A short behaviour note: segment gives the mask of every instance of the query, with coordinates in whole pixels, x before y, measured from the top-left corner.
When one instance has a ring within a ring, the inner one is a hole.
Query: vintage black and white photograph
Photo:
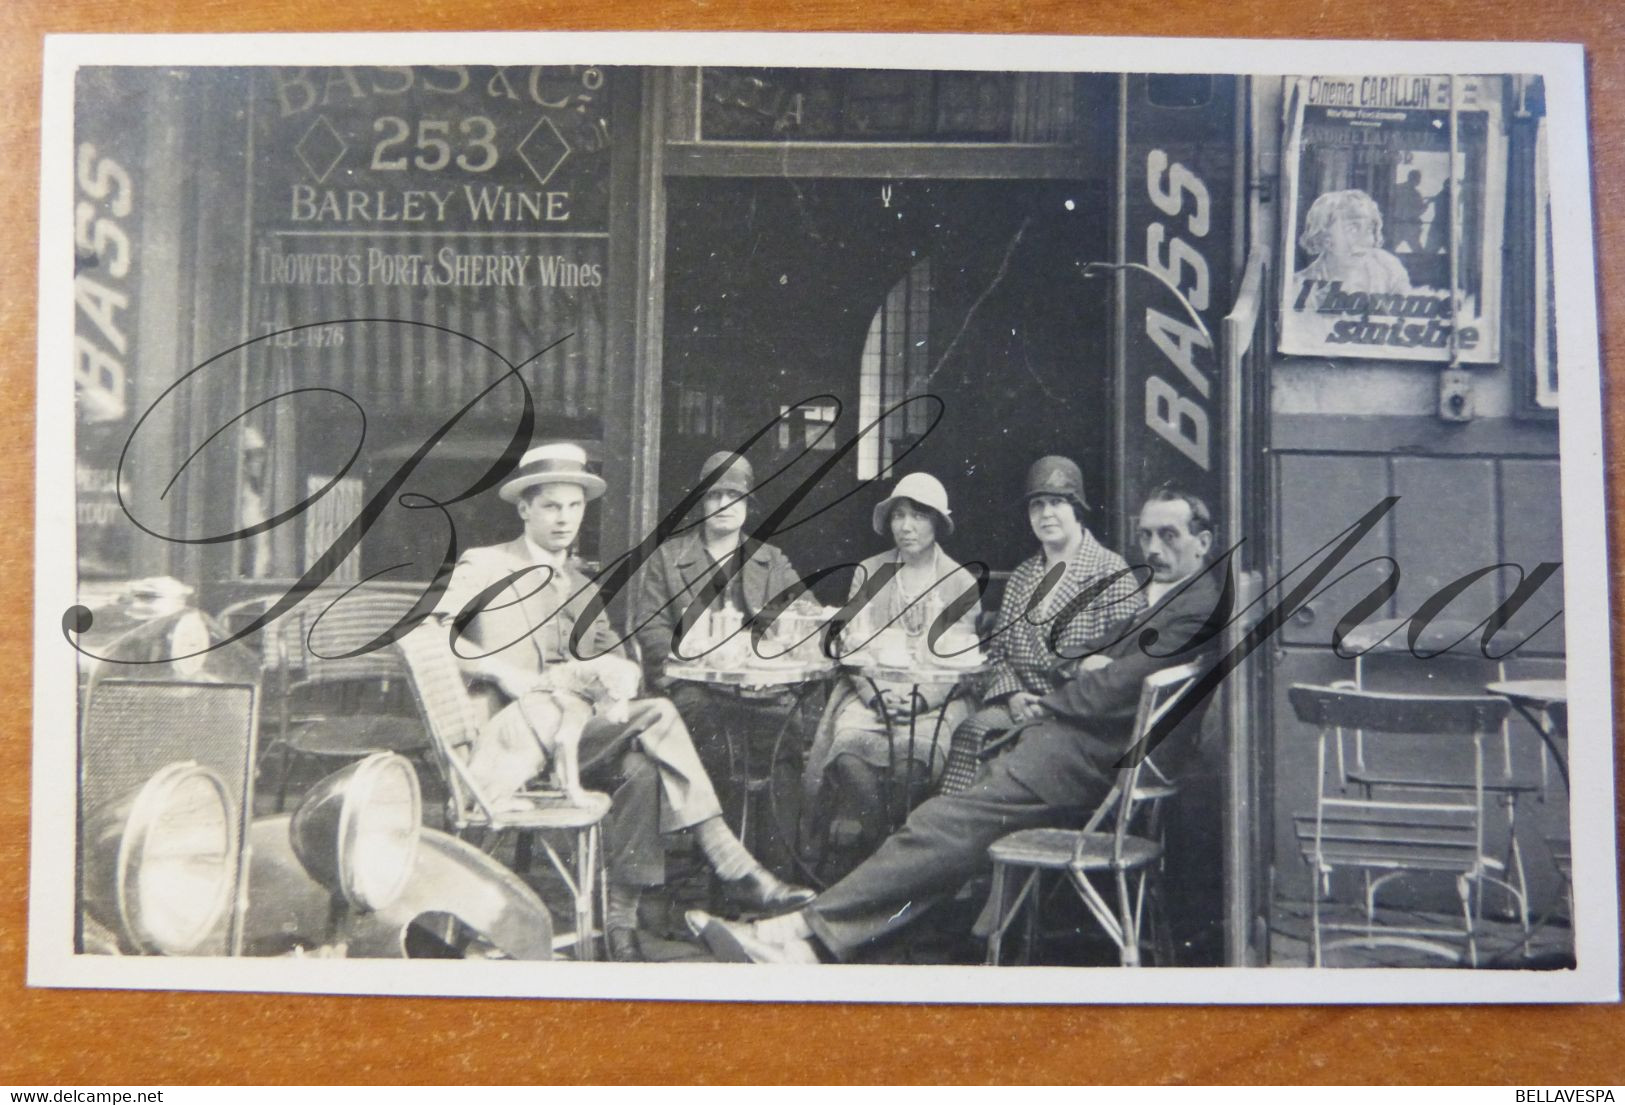
[[[1619,996],[1600,397],[1581,52],[1569,47],[724,36],[56,38],[48,46],[42,204],[36,706],[30,981],[37,985],[561,996],[988,1001],[1573,1001]]]

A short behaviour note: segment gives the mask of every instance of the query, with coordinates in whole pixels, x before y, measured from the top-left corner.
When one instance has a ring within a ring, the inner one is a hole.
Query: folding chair
[[[1486,782],[1485,740],[1498,734],[1511,706],[1499,696],[1443,696],[1375,692],[1294,684],[1288,694],[1299,720],[1319,727],[1317,800],[1314,814],[1295,816],[1299,847],[1313,873],[1313,961],[1322,966],[1324,952],[1341,947],[1401,947],[1477,965],[1477,908],[1483,883],[1490,882],[1519,897],[1522,892],[1507,880],[1505,862],[1485,854],[1486,803],[1493,796]],[[1453,876],[1463,912],[1461,929],[1427,924],[1377,924],[1377,894],[1389,881],[1421,872]],[[1407,774],[1404,784],[1350,793],[1328,777],[1329,745],[1340,748],[1345,730],[1363,733],[1364,754],[1373,763],[1425,747],[1438,765],[1430,778]],[[1333,922],[1324,918],[1323,900],[1330,900],[1332,875],[1339,869],[1359,871],[1364,881],[1363,923]],[[1471,771],[1448,763],[1453,748],[1458,756],[1463,745],[1471,746]],[[1464,955],[1445,940],[1464,940]],[[1357,933],[1328,941],[1324,933]]]
[[[527,789],[511,796],[484,793],[468,769],[467,755],[481,726],[451,648],[447,628],[430,620],[402,637],[396,644],[410,672],[412,686],[449,791],[449,820],[457,834],[482,833],[484,850],[492,853],[506,834],[539,841],[557,873],[573,897],[575,932],[555,938],[557,947],[574,943],[578,960],[595,959],[595,908],[600,918],[607,913],[607,882],[600,824],[610,809],[610,796],[585,790],[578,801],[562,790],[551,788]],[[573,835],[573,865],[562,858],[545,834],[549,829],[567,832]]]
[[[1491,680],[1503,681],[1509,678],[1505,659],[1492,660],[1479,651],[1480,625],[1457,619],[1432,620],[1412,645],[1407,619],[1385,619],[1363,624],[1347,636],[1343,647],[1355,653],[1353,684],[1353,689],[1441,694],[1476,694]],[[1526,933],[1529,928],[1528,892],[1523,855],[1517,832],[1519,802],[1532,793],[1545,802],[1549,785],[1549,758],[1542,745],[1537,779],[1521,774],[1516,766],[1509,719],[1500,726],[1499,756],[1487,762],[1484,789],[1505,814],[1507,841],[1502,861],[1508,874],[1507,888],[1514,915]],[[1419,779],[1405,771],[1372,771],[1365,762],[1363,732],[1352,732],[1352,755],[1338,742],[1337,763],[1344,782],[1362,788],[1368,798],[1383,789],[1449,789],[1436,780]],[[1503,626],[1493,639],[1502,656],[1513,653],[1524,641],[1517,629]],[[1482,900],[1474,906],[1482,914]]]
[[[1039,881],[1045,871],[1062,872],[1087,909],[1118,948],[1123,967],[1140,966],[1141,932],[1148,896],[1148,881],[1160,873],[1163,852],[1158,807],[1178,790],[1146,756],[1119,770],[1116,782],[1081,830],[1043,828],[1022,830],[1003,837],[988,849],[994,865],[991,899],[995,910],[987,947],[987,963],[1000,965],[1003,936],[1029,900],[1029,931],[1036,934]],[[1194,663],[1153,672],[1143,683],[1129,749],[1137,746],[1192,684],[1202,669]],[[1028,874],[1007,904],[1005,888],[1013,868],[1026,868]],[[1142,833],[1134,833],[1135,818],[1143,808]],[[1092,879],[1107,879],[1111,884],[1104,893]],[[1107,898],[1115,888],[1115,907]]]

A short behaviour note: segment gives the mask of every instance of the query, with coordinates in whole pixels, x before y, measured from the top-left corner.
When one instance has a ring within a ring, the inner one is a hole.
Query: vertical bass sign
[[[81,579],[126,579],[131,573],[131,548],[118,497],[118,460],[136,408],[133,374],[139,285],[145,260],[137,254],[143,193],[137,178],[145,132],[144,101],[117,69],[82,71],[77,83],[74,159],[74,345],[73,364],[76,410],[76,498],[78,565]]]
[[[1238,78],[1228,76],[1130,75],[1122,79],[1119,140],[1116,377],[1121,408],[1117,463],[1119,516],[1133,533],[1133,521],[1147,491],[1169,480],[1205,498],[1216,517],[1221,517],[1222,395],[1216,335],[1234,295]]]

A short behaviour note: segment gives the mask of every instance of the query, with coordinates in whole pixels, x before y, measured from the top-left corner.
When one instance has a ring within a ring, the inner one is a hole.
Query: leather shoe
[[[605,946],[611,962],[638,963],[646,961],[638,930],[634,928],[621,927],[608,929]]]
[[[806,905],[816,897],[816,892],[808,888],[785,883],[765,868],[759,867],[742,878],[724,884],[729,897],[735,902],[747,909],[772,913],[788,912]]]
[[[799,956],[787,945],[770,943],[755,936],[750,925],[726,921],[712,916],[701,910],[690,910],[684,916],[690,929],[698,935],[719,962],[779,965],[804,965],[817,961],[815,956],[803,955]]]

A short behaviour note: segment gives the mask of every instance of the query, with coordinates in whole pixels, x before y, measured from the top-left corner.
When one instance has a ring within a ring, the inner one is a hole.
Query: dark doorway
[[[954,557],[1006,571],[1030,553],[1033,541],[1019,502],[1025,468],[1040,454],[1062,452],[1082,464],[1095,506],[1105,502],[1113,424],[1107,345],[1110,282],[1083,279],[1082,264],[1108,257],[1109,201],[1103,186],[1062,182],[676,179],[669,181],[661,470],[662,510],[677,502],[710,452],[735,446],[785,412],[791,417],[748,450],[760,480],[784,469],[759,498],[770,511],[884,409],[905,398],[927,395],[940,398],[940,422],[931,400],[913,402],[815,484],[775,541],[804,573],[871,554],[890,543],[872,532],[869,513],[885,491],[858,485],[896,463],[882,486],[911,471],[929,471],[948,487],[958,532],[943,545]],[[1099,537],[1114,544],[1108,511],[1097,509],[1090,521]],[[844,598],[844,575],[825,584],[825,602]]]

